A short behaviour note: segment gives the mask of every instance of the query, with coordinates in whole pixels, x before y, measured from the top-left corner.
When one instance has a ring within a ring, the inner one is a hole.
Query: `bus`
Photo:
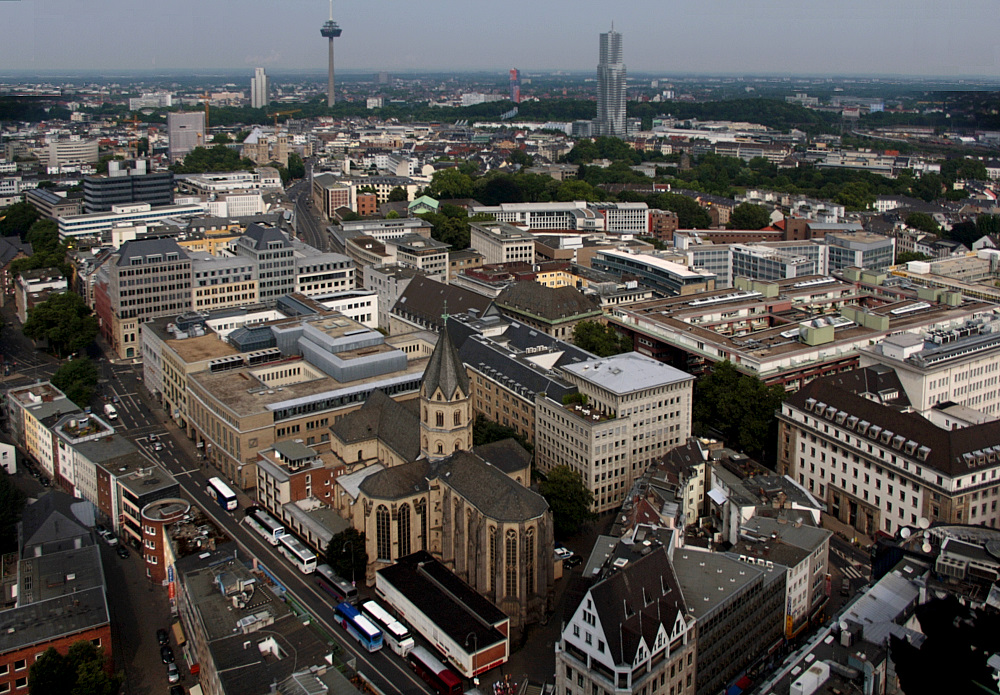
[[[393,616],[374,600],[370,600],[361,604],[361,612],[367,618],[378,628],[382,631],[384,641],[393,652],[404,658],[415,645],[414,640],[408,628],[400,621]]]
[[[361,614],[354,605],[343,601],[335,608],[335,615],[338,622],[371,653],[380,650],[383,645],[383,634],[370,620]]]
[[[410,665],[418,675],[440,695],[462,695],[462,682],[459,676],[445,666],[426,649],[420,646],[416,646],[407,654],[407,659]]]
[[[228,511],[234,511],[238,506],[236,494],[227,484],[217,477],[213,477],[208,480],[208,484],[206,490],[206,494],[215,498],[219,505],[224,509]]]
[[[273,546],[277,546],[281,538],[286,533],[284,527],[272,516],[267,511],[258,508],[249,511],[244,519],[244,523],[264,538],[267,542]]]
[[[297,538],[286,533],[279,538],[278,550],[283,554],[295,565],[298,570],[304,574],[311,574],[316,571],[317,558],[316,554]]]
[[[316,567],[316,583],[325,591],[336,599],[337,603],[346,602],[353,604],[357,604],[358,600],[358,592],[355,586],[335,574],[331,567],[327,564],[321,564]]]

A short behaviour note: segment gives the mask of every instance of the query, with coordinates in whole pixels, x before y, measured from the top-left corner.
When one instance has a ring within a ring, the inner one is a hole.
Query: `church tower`
[[[459,450],[472,450],[472,410],[470,388],[467,374],[446,327],[440,332],[438,341],[427,365],[420,394],[421,408],[420,430],[422,455],[431,460],[441,459]]]

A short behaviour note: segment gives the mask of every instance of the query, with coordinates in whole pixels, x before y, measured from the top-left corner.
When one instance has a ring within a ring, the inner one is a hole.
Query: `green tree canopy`
[[[773,456],[775,452],[776,423],[775,414],[785,397],[785,390],[779,385],[767,386],[757,377],[740,373],[730,361],[715,363],[710,373],[703,376],[696,383],[692,416],[699,427],[709,427],[719,432],[729,446],[738,447],[751,456],[758,457],[769,452]]]
[[[529,452],[533,451],[533,447],[527,441],[525,437],[512,427],[502,425],[485,417],[481,412],[476,417],[473,424],[473,445],[477,446],[507,439],[514,439]]]
[[[55,649],[50,647],[33,663],[29,672],[28,686],[30,695],[117,695],[123,679],[120,674],[108,675],[109,663],[104,653],[87,640],[81,640],[71,645],[65,657]]]
[[[426,189],[426,194],[437,199],[452,199],[473,197],[473,178],[453,167],[439,170],[433,174],[430,185]]]
[[[59,241],[58,227],[56,221],[45,219],[39,219],[31,226],[24,239],[32,245],[33,252],[31,256],[17,259],[11,263],[10,270],[12,275],[16,275],[28,270],[35,270],[45,268],[58,268],[64,275],[68,275],[71,270],[66,262],[67,243]]]
[[[406,190],[401,187],[397,186],[390,190],[387,200],[390,202],[397,202],[408,201],[408,196]]]
[[[31,227],[41,215],[32,204],[27,202],[19,202],[7,207],[2,213],[3,217],[0,221],[0,236],[18,236],[23,239]]]
[[[69,399],[83,409],[89,405],[98,382],[99,374],[96,366],[87,356],[64,362],[54,374],[51,380],[54,385],[66,394]]]
[[[910,227],[916,229],[930,233],[936,234],[940,234],[940,227],[930,214],[922,212],[910,212],[905,219],[905,224]]]
[[[925,254],[916,252],[904,252],[896,255],[895,264],[903,264],[912,261],[924,261],[931,260],[931,258]]]
[[[220,143],[209,148],[203,147],[196,147],[186,155],[182,163],[175,163],[169,168],[177,174],[187,174],[213,172],[226,172],[242,170],[254,170],[257,166],[252,160],[241,157],[238,151]]]
[[[606,357],[633,350],[632,340],[627,336],[618,332],[613,326],[586,319],[576,324],[573,330],[573,344],[600,357]]]
[[[299,154],[292,152],[288,154],[287,169],[289,174],[292,179],[301,179],[305,177],[306,170],[304,162]]]
[[[594,519],[595,515],[591,510],[593,502],[593,495],[584,482],[580,474],[567,466],[557,466],[550,471],[544,480],[539,483],[539,492],[547,501],[553,516],[554,532],[557,539],[564,539],[578,532],[584,524]]]
[[[753,230],[762,229],[770,224],[770,213],[765,207],[747,202],[737,205],[732,211],[728,227],[732,229]]]
[[[984,213],[977,216],[975,223],[979,236],[996,235],[1000,234],[1000,215],[997,215]]]
[[[34,340],[48,340],[53,352],[61,357],[80,351],[92,343],[98,332],[98,322],[80,296],[72,292],[64,292],[53,296],[36,306],[29,314],[23,328],[23,334]]]
[[[338,576],[350,581],[365,583],[368,560],[364,533],[352,528],[348,528],[331,538],[326,551],[326,562]]]
[[[534,162],[533,158],[524,151],[520,149],[513,149],[508,159],[511,163],[520,165],[523,167],[528,167],[532,166]]]

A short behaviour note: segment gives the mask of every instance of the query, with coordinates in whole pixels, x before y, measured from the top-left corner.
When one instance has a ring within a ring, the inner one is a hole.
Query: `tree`
[[[389,202],[399,202],[408,201],[408,196],[406,190],[401,187],[397,186],[390,191],[387,200]]]
[[[27,202],[20,202],[7,207],[3,217],[0,221],[0,236],[20,236],[23,240],[31,227],[41,215],[32,204]]]
[[[89,640],[81,640],[71,645],[65,656],[52,647],[47,650],[33,663],[29,672],[28,686],[30,695],[115,695],[119,691],[123,679],[120,674],[108,675],[109,662],[102,650],[96,647]]]
[[[559,539],[564,539],[578,532],[584,524],[597,517],[591,510],[593,496],[579,473],[566,466],[557,466],[548,473],[545,479],[539,483],[539,492],[548,502],[553,518],[555,536]]]
[[[289,174],[292,179],[301,179],[305,177],[305,164],[301,157],[295,152],[288,153],[287,168]]]
[[[23,328],[24,335],[36,341],[47,339],[54,353],[61,357],[82,350],[92,343],[98,333],[98,322],[80,296],[72,292],[64,292],[53,296],[36,306],[29,314]]]
[[[394,210],[390,210],[386,215],[386,219],[398,219],[400,216],[398,212]]]
[[[47,219],[39,219],[31,227],[25,236],[25,240],[32,245],[33,254],[29,257],[17,259],[11,263],[10,271],[13,276],[28,270],[34,270],[44,268],[58,268],[67,276],[69,269],[66,263],[67,243],[59,241],[58,227],[55,221]]]
[[[696,384],[692,416],[699,428],[711,428],[720,433],[728,445],[738,447],[751,456],[761,456],[769,452],[774,456],[775,450],[773,442],[777,434],[775,414],[785,397],[784,389],[780,386],[767,386],[757,377],[740,373],[730,361],[724,361],[715,364],[709,374],[702,376]]]
[[[183,163],[175,163],[169,168],[174,172],[180,174],[215,172],[226,172],[242,170],[252,170],[257,166],[251,159],[241,158],[239,152],[222,144],[216,144],[209,148],[203,147],[196,147],[185,156]]]
[[[99,374],[96,366],[88,357],[81,357],[67,362],[60,366],[51,379],[52,383],[64,393],[72,401],[80,407],[84,408],[89,405],[98,382]]]
[[[226,133],[216,133],[211,142],[213,144],[226,144],[232,142],[232,138]]]
[[[511,163],[519,165],[523,167],[529,167],[533,165],[534,159],[521,149],[513,149],[508,159]]]
[[[606,357],[630,351],[633,347],[632,339],[618,332],[613,326],[602,324],[596,321],[586,320],[575,324],[573,331],[573,342],[576,346],[588,351],[600,357]]]
[[[909,227],[930,233],[936,234],[940,234],[940,227],[930,214],[922,212],[910,212],[905,219],[905,224]]]
[[[997,215],[984,213],[977,216],[975,223],[979,236],[994,235],[1000,234],[1000,215]]]
[[[905,252],[897,254],[895,260],[895,264],[902,264],[914,261],[924,261],[931,260],[931,257],[921,253],[915,252]]]
[[[456,199],[473,197],[473,180],[471,176],[463,173],[458,168],[446,168],[434,173],[430,184],[425,193],[437,199]]]
[[[761,229],[770,225],[770,213],[762,206],[750,203],[741,203],[734,208],[730,217],[729,228],[734,229],[754,230]]]
[[[529,452],[533,451],[533,447],[527,441],[525,437],[512,427],[502,425],[485,417],[481,412],[476,417],[473,424],[473,445],[477,446],[507,439],[514,439]]]
[[[348,528],[331,538],[326,551],[326,561],[337,575],[356,583],[358,576],[364,584],[368,562],[368,558],[364,533],[352,528]]]
[[[25,502],[25,494],[15,486],[10,475],[0,472],[0,552],[4,553],[16,551],[18,547],[17,525],[20,520]]]

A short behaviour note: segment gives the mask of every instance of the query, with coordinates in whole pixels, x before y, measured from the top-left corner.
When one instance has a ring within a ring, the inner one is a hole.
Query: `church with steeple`
[[[551,514],[545,499],[529,488],[531,455],[513,439],[473,447],[473,417],[468,374],[447,331],[441,331],[424,373],[417,410],[376,391],[360,409],[340,419],[331,428],[331,448],[345,461],[353,462],[353,471],[336,479],[332,506],[365,536],[369,563],[365,581],[372,584],[376,571],[415,551],[426,550],[510,616],[512,627],[534,622],[544,617],[553,587],[554,540]]]

